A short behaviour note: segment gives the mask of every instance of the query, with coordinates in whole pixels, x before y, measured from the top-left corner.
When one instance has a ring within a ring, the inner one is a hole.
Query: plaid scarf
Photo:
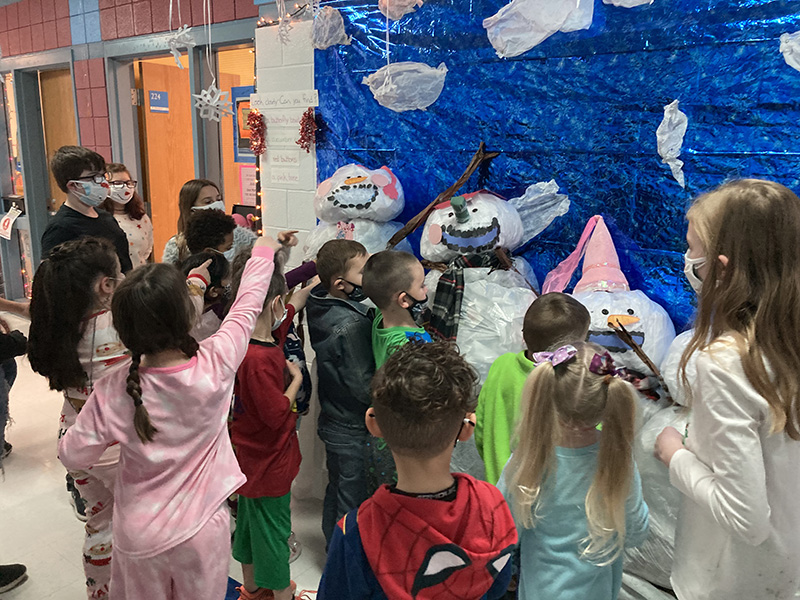
[[[457,337],[464,286],[463,269],[468,268],[484,268],[488,267],[494,270],[501,266],[500,260],[493,249],[482,253],[463,255],[451,261],[441,276],[437,286],[430,318],[429,330],[440,339],[454,341]]]

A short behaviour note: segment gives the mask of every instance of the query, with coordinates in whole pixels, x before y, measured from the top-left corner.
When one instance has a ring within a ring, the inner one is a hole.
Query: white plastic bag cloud
[[[561,29],[570,15],[579,8],[579,0],[514,0],[502,8],[494,15],[484,20],[482,25],[487,31],[488,37],[498,56],[503,57],[512,57],[517,56],[531,49]]]
[[[652,4],[654,0],[602,0],[606,4],[610,4],[619,7],[630,8],[638,6],[648,4],[646,5]]]
[[[578,5],[568,17],[560,29],[561,32],[571,32],[590,28],[593,20],[594,6],[594,0],[578,0]]]
[[[669,165],[673,176],[680,185],[685,188],[685,179],[682,169],[683,163],[679,158],[688,123],[688,118],[685,113],[681,112],[678,107],[680,101],[676,100],[664,107],[664,117],[656,132],[658,153],[662,157],[662,162]]]
[[[780,36],[780,51],[783,55],[786,63],[793,68],[800,71],[800,31],[791,34],[785,33]]]
[[[313,25],[313,45],[315,49],[324,50],[331,46],[339,44],[346,45],[350,45],[351,39],[345,32],[343,19],[340,12],[331,6],[326,6],[321,8],[314,18]]]
[[[378,7],[382,14],[392,20],[398,20],[407,14],[415,11],[415,8],[423,6],[423,0],[379,0]]]
[[[441,63],[438,67],[434,68],[422,63],[412,62],[399,62],[387,65],[362,80],[363,84],[368,85],[378,103],[387,108],[396,112],[401,112],[411,110],[424,110],[436,101],[443,90],[447,69],[445,63]]]

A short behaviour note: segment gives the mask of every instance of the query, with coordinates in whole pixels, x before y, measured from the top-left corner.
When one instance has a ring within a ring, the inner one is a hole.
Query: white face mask
[[[109,198],[114,202],[121,205],[125,205],[131,200],[133,195],[133,191],[125,186],[121,188],[115,187],[111,187],[109,194]]]
[[[275,331],[280,328],[285,321],[287,317],[288,313],[288,309],[284,303],[284,307],[282,316],[276,319],[275,320],[272,327],[272,331]],[[282,305],[284,300],[281,300]]]
[[[689,252],[688,249],[684,257],[685,264],[684,265],[684,273],[691,286],[698,295],[702,289],[703,281],[697,274],[696,269],[703,266],[706,262],[706,257],[694,258],[689,258]]]
[[[70,182],[78,185],[78,190],[72,190],[76,197],[84,204],[91,207],[97,207],[109,196],[109,187],[107,183],[101,183],[99,184],[94,182],[74,180]]]
[[[202,206],[193,206],[191,210],[202,210],[215,209],[225,211],[225,205],[222,200],[218,200],[210,204]]]

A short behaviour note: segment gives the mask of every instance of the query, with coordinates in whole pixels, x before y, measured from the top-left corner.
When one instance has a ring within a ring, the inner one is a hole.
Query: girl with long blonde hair
[[[642,498],[641,482],[632,457],[636,403],[635,393],[631,385],[622,379],[625,370],[616,367],[606,349],[590,342],[561,347],[553,353],[533,353],[535,368],[527,380],[522,395],[522,413],[517,431],[518,443],[498,484],[508,501],[520,532],[521,557],[519,597],[527,600],[538,599],[577,598],[584,600],[612,600],[617,598],[621,585],[623,547],[636,546],[645,539],[648,521],[648,509]]]
[[[680,600],[740,600],[793,598],[800,584],[800,511],[796,502],[800,494],[800,316],[800,200],[791,190],[777,183],[752,179],[729,182],[698,198],[689,209],[685,274],[700,297],[694,335],[681,360],[685,378],[688,358],[695,354],[697,377],[689,382],[693,414],[688,436],[667,427],[656,441],[656,454],[669,468],[671,481],[684,495],[678,522],[672,578],[673,587]]]

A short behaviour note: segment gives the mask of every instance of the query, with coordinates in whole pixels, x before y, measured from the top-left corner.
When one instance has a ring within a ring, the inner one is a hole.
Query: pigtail
[[[596,473],[586,498],[586,512],[589,535],[584,541],[583,557],[601,566],[609,565],[618,558],[624,547],[626,528],[626,502],[630,493],[633,471],[633,446],[636,402],[631,386],[617,377],[610,377],[602,384],[608,392],[602,419],[603,431],[600,439]]]
[[[555,448],[560,435],[560,426],[555,403],[557,374],[555,368],[549,363],[544,363],[536,368],[526,380],[522,394],[522,412],[515,437],[518,443],[509,462],[507,484],[512,501],[511,508],[519,523],[527,529],[533,528],[536,520],[535,514],[540,497],[543,484],[555,472]]]
[[[187,335],[180,344],[179,348],[184,354],[190,358],[196,356],[199,350],[199,344],[193,336],[187,334]]]
[[[135,408],[134,419],[134,425],[136,432],[142,443],[152,442],[154,435],[158,431],[152,424],[147,409],[144,405],[142,399],[142,391],[140,381],[139,369],[141,360],[141,354],[133,354],[132,360],[127,380],[127,386],[126,391],[132,397]]]

